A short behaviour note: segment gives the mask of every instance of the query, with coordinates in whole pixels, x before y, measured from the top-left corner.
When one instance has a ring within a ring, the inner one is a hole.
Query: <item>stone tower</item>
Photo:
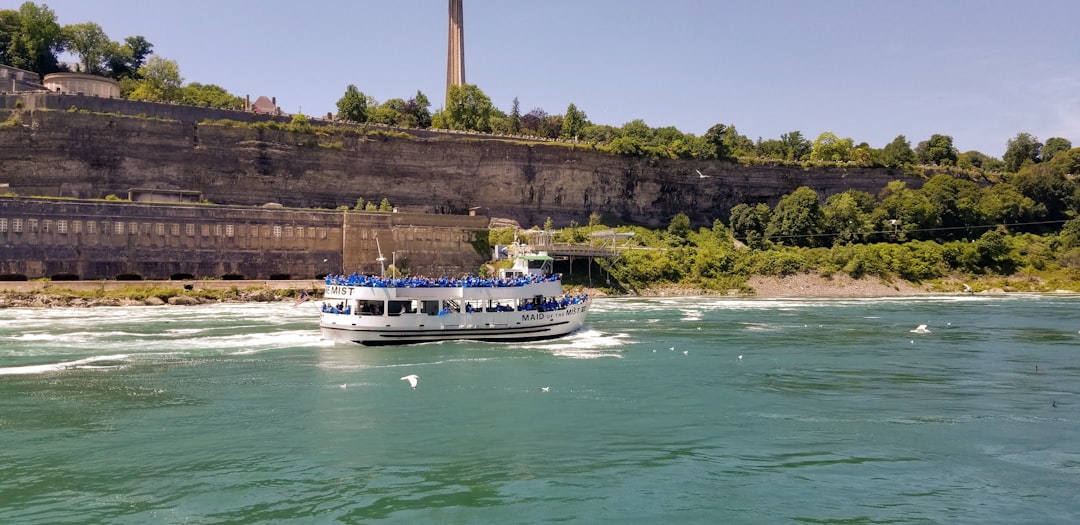
[[[448,57],[447,62],[447,82],[446,86],[448,95],[450,86],[455,85],[463,85],[465,81],[464,53],[463,18],[463,0],[449,0],[449,7]]]

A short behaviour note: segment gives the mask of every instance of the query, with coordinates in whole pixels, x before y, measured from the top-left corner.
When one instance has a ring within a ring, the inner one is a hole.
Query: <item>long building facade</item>
[[[356,271],[376,275],[392,264],[413,274],[444,275],[475,271],[488,258],[480,253],[488,218],[473,216],[367,212],[210,205],[68,200],[0,197],[0,280],[52,279],[56,280],[141,279],[304,279]]]

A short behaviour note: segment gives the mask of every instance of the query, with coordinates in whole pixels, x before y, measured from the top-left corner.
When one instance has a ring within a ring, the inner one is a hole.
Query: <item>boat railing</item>
[[[353,274],[348,276],[328,275],[325,280],[326,285],[348,286],[372,288],[488,288],[519,287],[548,282],[558,282],[562,280],[559,274],[535,275],[527,275],[511,278],[484,278],[473,276],[458,278],[443,277],[437,278],[416,277],[406,278],[385,278]]]

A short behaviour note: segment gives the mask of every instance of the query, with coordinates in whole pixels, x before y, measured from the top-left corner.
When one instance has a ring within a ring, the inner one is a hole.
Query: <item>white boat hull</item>
[[[397,345],[449,340],[469,340],[495,342],[510,342],[533,341],[562,337],[579,329],[582,325],[589,305],[585,303],[572,305],[564,309],[543,312],[535,311],[452,313],[437,315],[418,313],[401,314],[396,316],[371,316],[324,313],[320,322],[323,339],[354,342],[368,345]]]

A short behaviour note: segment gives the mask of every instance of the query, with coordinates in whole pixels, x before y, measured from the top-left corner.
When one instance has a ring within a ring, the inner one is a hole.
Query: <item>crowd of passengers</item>
[[[564,309],[572,305],[582,304],[588,301],[588,294],[579,294],[572,296],[564,296],[559,299],[551,298],[537,304],[531,301],[517,307],[499,303],[492,309],[497,312],[530,311],[538,311],[543,312]],[[323,313],[346,314],[351,314],[351,306],[340,302],[336,305],[323,302],[322,307]],[[473,313],[481,310],[473,307],[472,303],[465,303],[465,313]],[[366,310],[361,313],[370,313],[374,315],[381,315],[381,309],[376,304],[370,312]],[[444,307],[438,314],[443,315],[453,311],[448,307]],[[400,313],[406,313],[404,307]]]
[[[363,275],[355,272],[350,275],[327,275],[325,285],[358,286],[383,288],[394,287],[419,288],[440,287],[444,288],[453,287],[511,287],[560,280],[560,274],[555,274],[546,276],[534,275],[529,275],[512,278],[483,278],[476,276],[468,276],[460,278],[447,277],[433,278],[418,276],[391,278]]]

